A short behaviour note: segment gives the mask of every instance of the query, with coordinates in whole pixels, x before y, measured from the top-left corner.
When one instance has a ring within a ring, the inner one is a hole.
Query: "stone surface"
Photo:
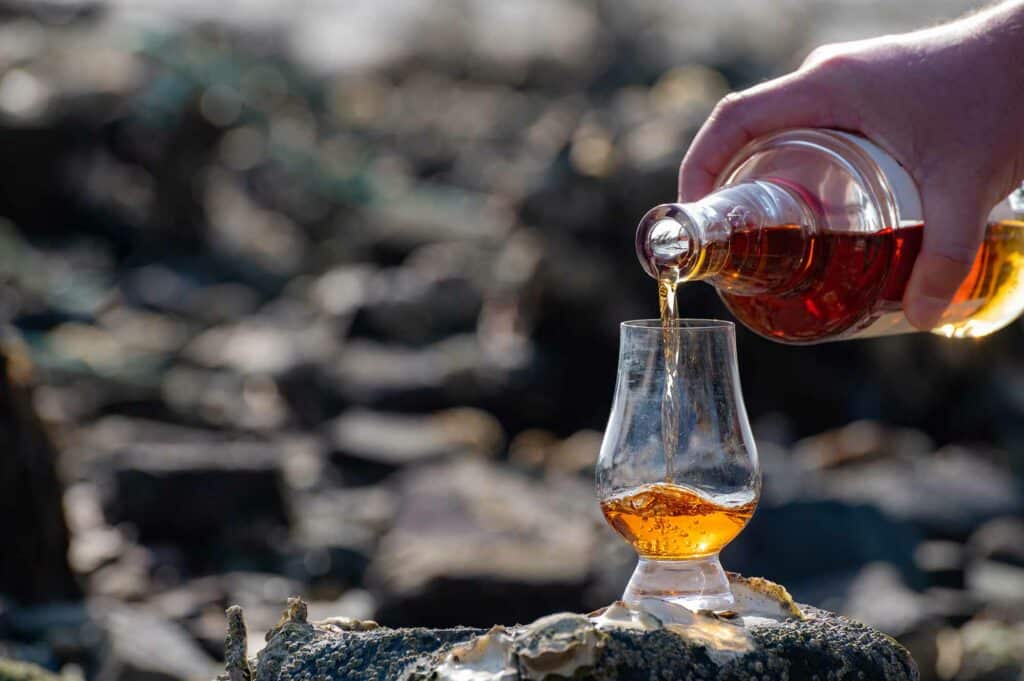
[[[384,536],[366,579],[380,603],[376,618],[385,623],[451,626],[458,624],[488,625],[495,622],[520,622],[580,603],[591,580],[591,556],[596,546],[596,507],[591,486],[574,479],[542,484],[483,461],[462,461],[419,468],[402,477],[400,488],[401,505],[393,528]]]
[[[743,572],[758,572],[787,585],[796,596],[803,601],[834,609],[840,609],[846,591],[861,569],[872,563],[884,562],[896,567],[908,582],[920,583],[912,552],[921,536],[909,523],[896,521],[873,507],[830,500],[805,500],[759,508],[747,529],[723,551],[723,564],[728,568]]]
[[[383,486],[366,486],[296,495],[293,506],[296,520],[293,537],[299,556],[295,572],[307,575],[311,579],[330,577],[351,585],[360,583],[380,538],[390,527],[395,517],[399,500],[394,491]]]
[[[437,340],[453,333],[464,333],[474,330],[481,305],[481,294],[464,272],[432,272],[423,267],[403,267],[377,273],[369,285],[373,293],[353,318],[350,332],[355,337],[388,338],[407,343],[423,343]]]
[[[1024,495],[1009,471],[975,452],[960,447],[948,447],[932,454],[903,454],[830,471],[824,481],[825,495],[850,503],[862,503],[876,506],[895,518],[911,522],[934,536],[964,538],[980,523],[999,516],[1024,512]]]
[[[182,628],[161,618],[154,613],[140,608],[116,607],[101,613],[98,618],[105,633],[105,652],[103,664],[97,677],[103,681],[186,681],[207,677],[214,662],[188,635]]]
[[[796,606],[782,587],[756,579],[748,580],[731,576],[738,598],[737,612],[721,615],[698,613],[658,601],[632,608],[618,602],[591,617],[569,613],[552,614],[522,627],[481,629],[388,629],[373,623],[343,619],[308,622],[305,605],[293,598],[280,624],[268,634],[268,644],[253,662],[229,663],[227,679],[245,680],[254,668],[254,681],[292,681],[311,677],[352,681],[414,680],[419,681],[506,681],[569,678],[579,681],[622,681],[661,678],[737,680],[782,679],[793,681],[864,679],[895,681],[919,679],[917,669],[908,653],[892,639],[861,624],[816,609]],[[229,632],[227,648],[238,650],[245,628],[236,623]]]
[[[480,410],[464,408],[441,411],[428,416],[378,412],[361,409],[349,410],[332,421],[327,427],[328,438],[332,446],[331,459],[342,468],[342,473],[365,482],[373,482],[404,466],[460,455],[492,456],[502,444],[504,437],[501,427],[493,417]]]
[[[10,659],[0,658],[0,681],[59,681],[60,677],[34,664]]]
[[[236,538],[254,538],[264,532],[287,525],[288,517],[283,491],[284,484],[278,448],[270,443],[236,441],[219,443],[139,444],[121,450],[111,463],[113,484],[105,504],[106,513],[111,523],[124,522],[133,524],[142,542],[163,541],[209,545],[213,537],[229,534]],[[153,503],[158,498],[166,503]]]
[[[842,612],[856,620],[862,622],[894,636],[904,635],[919,628],[932,614],[929,610],[929,600],[910,589],[903,582],[899,573],[892,565],[885,563],[875,563],[865,567],[852,582],[845,597]]]
[[[1021,678],[1024,673],[1024,623],[1010,623],[988,620],[975,620],[966,624],[947,644],[955,650],[948,668],[956,674],[955,678],[1001,681]]]
[[[1018,517],[1003,517],[986,522],[973,533],[967,545],[967,549],[973,558],[990,559],[1008,563],[1020,567],[1024,567],[1024,518]]]
[[[62,510],[62,488],[57,473],[57,451],[34,409],[31,398],[32,365],[22,349],[16,347],[4,337],[0,337],[0,449],[0,531],[3,537],[4,549],[0,551],[0,593],[23,603],[39,603],[73,597],[79,593],[67,561],[68,531]]]

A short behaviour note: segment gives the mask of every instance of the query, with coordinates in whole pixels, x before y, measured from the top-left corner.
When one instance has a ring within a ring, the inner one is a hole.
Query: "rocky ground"
[[[7,355],[32,360],[31,402],[58,451],[71,564],[85,597],[57,600],[0,589],[0,655],[103,681],[209,678],[222,659],[227,605],[244,606],[255,652],[290,594],[306,598],[312,620],[341,615],[395,625],[482,627],[528,621],[556,610],[589,611],[617,598],[632,568],[633,554],[605,525],[595,504],[590,474],[613,389],[618,321],[654,314],[655,290],[632,256],[632,226],[648,207],[673,198],[676,165],[690,137],[721,94],[792,66],[816,42],[907,28],[961,11],[956,1],[915,8],[879,2],[792,2],[757,10],[740,3],[585,2],[463,3],[312,3],[305,12],[251,0],[243,3],[3,3],[0,18],[0,308]],[[847,614],[896,636],[915,654],[924,679],[1011,679],[1024,673],[1024,526],[1021,329],[1015,326],[979,344],[913,336],[813,348],[784,348],[740,332],[740,367],[765,471],[764,497],[753,523],[722,558],[727,568],[780,581],[801,601]],[[684,315],[725,315],[710,289],[684,290]]]
[[[612,681],[636,681],[655,678],[755,681],[759,679],[817,680],[826,675],[833,680],[917,681],[918,671],[908,652],[889,637],[846,618],[795,603],[784,588],[761,579],[747,579],[734,574],[730,578],[736,605],[729,613],[694,612],[661,600],[649,601],[634,607],[620,601],[591,614],[555,613],[518,627],[426,629],[381,627],[377,622],[340,618],[309,622],[306,604],[291,598],[280,622],[267,634],[267,645],[254,657],[247,657],[244,618],[239,607],[230,608],[226,671],[218,680],[288,681],[311,678],[352,681],[457,681],[466,679]]]

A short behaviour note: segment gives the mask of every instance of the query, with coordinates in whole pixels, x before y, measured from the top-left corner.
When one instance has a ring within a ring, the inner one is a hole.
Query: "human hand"
[[[727,162],[747,141],[775,131],[798,127],[834,128],[859,133],[883,147],[906,168],[920,190],[925,221],[924,240],[903,300],[908,321],[923,330],[934,328],[955,292],[969,272],[983,235],[989,210],[1024,180],[1024,82],[1020,73],[1024,59],[1024,2],[1012,2],[946,25],[916,32],[815,48],[797,71],[724,98],[716,107],[687,152],[680,169],[679,192],[681,201],[694,201],[706,195]]]

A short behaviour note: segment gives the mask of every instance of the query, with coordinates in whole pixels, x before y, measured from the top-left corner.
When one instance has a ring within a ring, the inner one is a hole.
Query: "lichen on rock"
[[[228,681],[252,681],[252,670],[249,664],[247,650],[247,632],[242,610],[240,606],[235,605],[228,608],[226,612],[228,626],[228,630],[225,642],[225,652],[226,670]]]

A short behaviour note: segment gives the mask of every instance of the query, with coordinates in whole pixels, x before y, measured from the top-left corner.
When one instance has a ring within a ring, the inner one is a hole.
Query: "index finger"
[[[729,161],[746,143],[765,134],[794,127],[838,127],[850,130],[858,129],[852,113],[836,106],[832,100],[832,92],[813,71],[798,71],[737,93],[732,93],[721,100],[696,136],[681,164],[679,175],[679,201],[696,201],[711,191],[716,179]]]

